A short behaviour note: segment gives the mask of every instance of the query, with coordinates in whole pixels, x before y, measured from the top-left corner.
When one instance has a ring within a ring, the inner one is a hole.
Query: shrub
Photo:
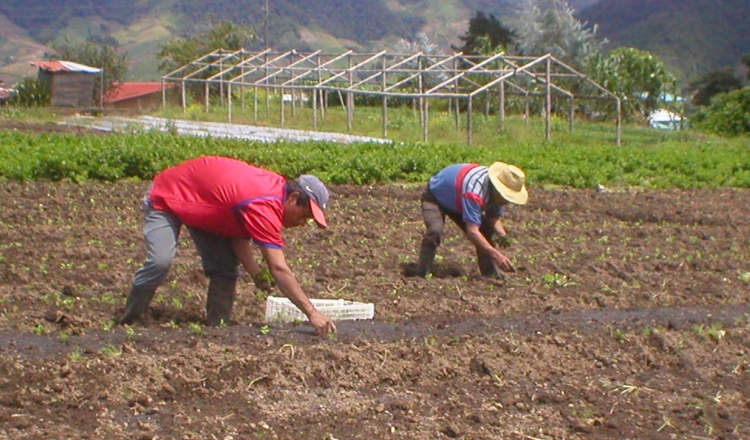
[[[36,78],[31,77],[27,77],[18,84],[13,87],[10,102],[11,105],[23,107],[40,107],[49,105],[51,98],[51,92],[49,86],[45,83]]]
[[[694,122],[698,128],[711,133],[731,137],[750,134],[750,86],[745,88],[727,93],[718,94],[713,98],[709,107],[700,111],[694,118]]]

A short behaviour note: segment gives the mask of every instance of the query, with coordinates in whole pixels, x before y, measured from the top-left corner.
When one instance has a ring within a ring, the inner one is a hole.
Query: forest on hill
[[[29,61],[40,58],[50,51],[49,44],[64,38],[84,39],[91,36],[118,41],[122,51],[127,51],[131,62],[130,79],[157,79],[159,74],[155,57],[161,44],[178,37],[198,34],[210,23],[227,20],[254,30],[257,37],[251,50],[269,46],[279,50],[368,51],[393,48],[400,39],[413,40],[420,33],[424,33],[445,52],[449,52],[452,45],[460,45],[460,37],[467,32],[469,19],[478,11],[496,16],[502,23],[512,27],[521,9],[528,6],[528,0],[321,0],[313,4],[304,0],[100,0],[5,0],[0,3],[0,79],[6,74],[18,76],[29,72]],[[646,50],[659,56],[682,80],[693,80],[714,69],[739,66],[740,58],[750,47],[750,3],[746,0],[677,0],[570,0],[569,4],[585,24],[598,27],[597,36],[610,40],[605,49],[627,46]]]

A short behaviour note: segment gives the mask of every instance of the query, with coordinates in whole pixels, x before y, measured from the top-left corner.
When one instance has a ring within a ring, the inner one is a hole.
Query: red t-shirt
[[[252,238],[254,242],[261,246],[280,248],[284,246],[282,236],[285,190],[285,178],[273,172],[252,166],[242,161],[219,156],[203,156],[164,170],[155,177],[150,197],[153,208],[173,213],[186,225],[228,238]]]

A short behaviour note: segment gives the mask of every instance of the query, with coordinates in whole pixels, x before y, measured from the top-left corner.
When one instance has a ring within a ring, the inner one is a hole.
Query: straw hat
[[[495,162],[489,168],[489,177],[492,183],[499,193],[509,202],[520,205],[526,204],[528,199],[528,193],[525,184],[525,175],[523,171],[515,166],[500,162]]]

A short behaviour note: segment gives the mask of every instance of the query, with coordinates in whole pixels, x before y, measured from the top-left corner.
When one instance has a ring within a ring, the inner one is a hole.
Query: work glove
[[[251,276],[256,287],[263,291],[269,291],[275,284],[274,280],[268,269],[265,268],[256,274]]]
[[[496,245],[500,248],[502,249],[506,249],[510,247],[511,245],[511,240],[507,234],[502,236],[498,236],[495,240]]]

